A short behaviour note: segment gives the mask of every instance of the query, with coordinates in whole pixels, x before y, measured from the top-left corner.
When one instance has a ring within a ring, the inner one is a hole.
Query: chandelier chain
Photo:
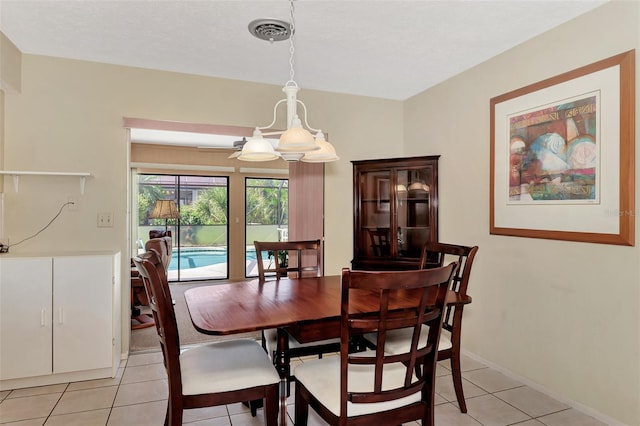
[[[290,84],[294,86],[298,86],[297,85],[294,79],[295,72],[294,69],[294,55],[295,49],[294,44],[295,24],[295,20],[294,1],[290,0],[290,35],[289,39],[290,45],[289,52],[290,50],[290,57],[289,61],[290,69],[290,79],[286,85]]]

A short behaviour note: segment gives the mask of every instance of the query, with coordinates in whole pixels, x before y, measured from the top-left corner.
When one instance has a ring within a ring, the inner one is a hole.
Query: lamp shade
[[[317,150],[321,148],[315,143],[313,135],[307,130],[302,127],[300,120],[297,115],[295,116],[292,123],[291,127],[282,134],[279,141],[278,146],[276,150],[280,152],[304,152]]]
[[[418,181],[413,183],[408,187],[409,191],[429,192],[430,190],[429,186],[423,182],[422,181]]]
[[[149,217],[152,219],[176,219],[180,217],[180,215],[174,200],[156,200],[153,211]]]
[[[254,132],[253,137],[248,140],[244,145],[238,159],[245,161],[268,161],[277,159],[279,156],[274,150],[270,142],[264,139],[260,131],[256,129]]]
[[[319,133],[316,135],[315,144],[321,148],[315,151],[307,152],[305,154],[301,161],[306,162],[330,162],[339,160],[334,147],[330,143],[326,141],[322,132],[317,132]]]

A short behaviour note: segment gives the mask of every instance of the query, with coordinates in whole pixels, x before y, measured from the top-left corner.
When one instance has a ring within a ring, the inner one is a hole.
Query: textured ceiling
[[[301,88],[403,100],[470,68],[506,50],[606,2],[606,0],[477,0],[463,1],[341,0],[296,0],[295,79]],[[287,1],[151,0],[0,0],[0,30],[24,53],[68,58],[282,85],[289,79],[289,41],[271,43],[254,38],[247,29],[249,22],[258,18],[275,18],[289,21],[289,5]]]

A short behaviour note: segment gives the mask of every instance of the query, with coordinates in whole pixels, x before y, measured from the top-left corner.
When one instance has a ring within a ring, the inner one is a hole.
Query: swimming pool
[[[185,248],[180,248],[179,253],[177,248],[173,249],[171,262],[169,266],[170,271],[181,269],[190,269],[224,263],[228,262],[227,247],[187,247]],[[246,260],[256,260],[255,249],[247,247]]]

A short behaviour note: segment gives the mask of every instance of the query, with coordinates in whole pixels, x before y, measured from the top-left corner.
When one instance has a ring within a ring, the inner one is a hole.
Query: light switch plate
[[[102,213],[98,213],[97,224],[98,227],[113,227],[113,214],[109,212],[104,212]]]

